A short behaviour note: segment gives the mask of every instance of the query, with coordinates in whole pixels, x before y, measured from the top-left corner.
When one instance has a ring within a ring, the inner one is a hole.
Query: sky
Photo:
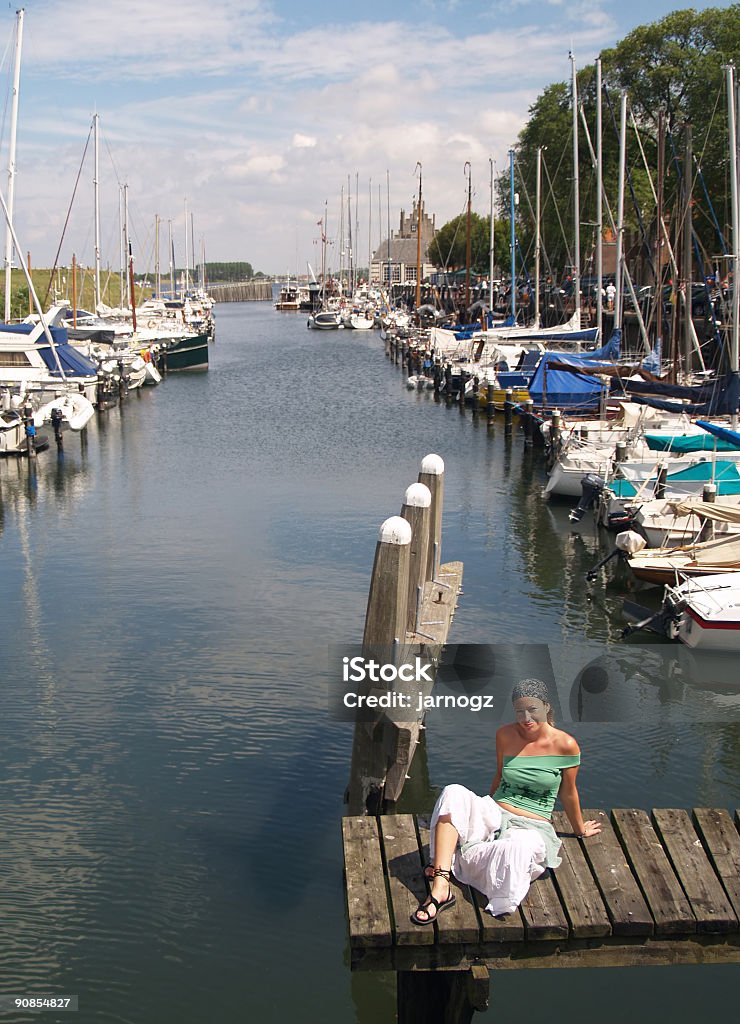
[[[467,192],[466,162],[470,162],[474,209],[486,215],[490,201],[490,159],[500,171],[535,99],[549,83],[569,79],[569,50],[581,67],[641,24],[658,19],[683,5],[659,0],[491,0],[380,0],[361,6],[302,0],[129,0],[124,4],[86,0],[28,0],[24,13],[13,218],[20,248],[37,267],[52,265],[58,250],[60,265],[94,263],[93,143],[89,139],[92,114],[98,112],[100,128],[101,257],[104,267],[120,265],[120,186],[128,185],[129,224],[137,271],[155,268],[155,217],[160,217],[160,261],[166,271],[168,233],[171,226],[177,266],[182,266],[192,237],[209,262],[244,260],[266,273],[291,276],[321,264],[318,222],[326,215],[331,263],[338,261],[341,190],[351,184],[353,215],[360,228],[354,246],[360,265],[387,234],[388,202],[393,230],[402,208],[410,210],[419,186],[420,163],[425,207],[439,226],[464,210]],[[6,198],[16,20],[14,4],[0,11],[2,113],[0,117],[0,190]],[[694,9],[725,5],[694,0]]]

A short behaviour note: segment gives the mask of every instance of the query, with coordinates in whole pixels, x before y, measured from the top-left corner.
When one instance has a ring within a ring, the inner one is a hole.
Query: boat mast
[[[119,184],[119,305],[122,310],[124,306],[124,264],[125,260],[124,239],[124,224],[123,201],[123,186]]]
[[[417,161],[417,166],[419,174],[419,188],[417,206],[417,225],[416,223],[417,236],[416,284],[415,297],[415,306],[417,311],[421,303],[421,234],[422,212],[422,164]]]
[[[489,236],[489,308],[492,313],[493,310],[493,295],[494,263],[494,186],[495,164],[493,158],[489,158],[490,170],[490,213]]]
[[[726,69],[729,141],[729,169],[731,184],[732,224],[733,233],[732,246],[731,329],[730,354],[730,364],[732,376],[737,377],[739,368],[740,348],[740,282],[739,278],[740,262],[738,251],[740,247],[740,199],[738,193],[737,115],[734,79],[734,64],[729,64]],[[731,424],[733,430],[737,428],[738,415],[737,408],[733,408]]]
[[[626,171],[627,101],[627,94],[624,89],[621,94],[620,118],[619,156],[618,203],[617,210],[615,287],[616,287],[613,328],[621,330],[623,317],[623,289],[622,285],[624,252],[624,202]]]
[[[392,293],[392,272],[391,249],[390,204],[390,195],[389,170],[386,171],[387,187],[387,245],[388,267],[388,275],[389,299],[391,299]]]
[[[123,235],[125,260],[127,263],[131,248],[129,239],[128,222],[128,185],[124,184],[123,188],[124,208],[124,224]],[[127,293],[127,304],[131,305],[132,299],[132,295],[130,277],[127,266],[126,271]]]
[[[342,184],[340,192],[340,232],[339,255],[339,272],[340,292],[344,295],[344,257],[345,253],[344,246],[344,189]]]
[[[579,169],[578,120],[578,97],[576,68],[574,55],[571,51],[570,58],[572,69],[572,109],[573,131],[573,168],[574,230],[574,265],[573,269],[574,305],[574,314],[578,326],[580,326],[581,308],[580,273],[580,202]]]
[[[175,272],[174,261],[174,246],[172,228],[172,220],[168,219],[168,243],[169,257],[170,283],[170,299],[174,298],[175,294],[175,285],[174,276]]]
[[[354,293],[354,272],[353,249],[352,217],[351,198],[351,179],[348,174],[348,190],[347,205],[348,227],[348,255],[349,277],[349,290],[350,298]]]
[[[663,219],[664,159],[665,140],[664,109],[661,105],[658,112],[657,192],[656,203],[656,251],[655,274],[656,343],[661,343],[663,326],[662,320],[663,308],[662,281]],[[674,353],[671,353],[671,380],[675,382],[675,366]]]
[[[693,228],[692,219],[693,166],[692,147],[692,125],[688,119],[684,126],[685,135],[684,142],[684,196],[685,202],[683,232],[683,278],[685,300],[684,305],[684,371],[687,375],[691,371],[692,351],[692,342],[691,329],[693,308],[692,255]]]
[[[471,207],[472,191],[471,164],[467,160],[464,166],[464,174],[467,170],[468,184],[468,192],[466,222],[466,274],[465,297],[465,306],[466,312],[470,305],[470,274],[471,252]]]
[[[161,285],[160,262],[160,240],[159,231],[160,219],[158,214],[155,214],[155,286],[157,298],[161,298]]]
[[[100,264],[101,260],[100,235],[99,175],[99,116],[96,112],[93,116],[94,140],[94,206],[95,256],[95,276],[94,280],[95,306],[96,313],[101,302],[100,279]]]
[[[535,242],[535,320],[534,325],[537,330],[540,326],[540,268],[541,246],[541,169],[542,147],[538,147],[536,153],[536,187],[535,210],[536,229]]]
[[[194,231],[194,215],[191,210],[190,217],[191,250],[193,261],[193,271],[192,280],[193,286],[195,289],[196,281],[196,270],[197,262]]]
[[[185,265],[182,300],[184,301],[189,285],[189,255],[188,232],[188,221],[187,200],[185,197],[184,202],[185,216],[184,220],[185,234]]]
[[[8,166],[8,183],[7,200],[9,221],[6,232],[5,257],[5,322],[9,321],[10,317],[12,273],[13,242],[10,227],[14,209],[14,186],[16,170],[16,144],[20,78],[20,68],[22,44],[24,10],[20,8],[16,13],[17,20],[14,71],[11,117],[9,155]]]
[[[368,257],[367,280],[367,288],[370,288],[371,269],[372,257],[372,179],[370,176],[368,191]]]
[[[603,303],[602,290],[603,268],[603,162],[602,139],[602,71],[601,58],[596,58],[596,148],[597,170],[597,192],[596,231],[597,235],[596,262],[596,273],[597,323],[599,343],[601,344],[603,319]]]
[[[511,148],[509,151],[510,176],[510,251],[511,273],[511,317],[513,322],[516,323],[516,269],[515,265],[516,255],[515,199],[514,184],[514,152]]]

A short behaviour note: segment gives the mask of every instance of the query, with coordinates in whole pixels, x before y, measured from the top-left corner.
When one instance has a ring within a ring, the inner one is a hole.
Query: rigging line
[[[648,243],[648,235],[644,222],[640,205],[635,191],[631,166],[626,166],[626,181],[629,187],[634,211],[636,215],[640,231],[642,247],[644,251],[644,257],[654,277],[655,269],[652,254],[651,247]],[[605,95],[609,112],[611,116],[615,133],[619,136],[619,129],[617,125],[616,116],[609,91],[605,89]],[[634,165],[637,166],[637,160]]]
[[[72,195],[63,227],[58,249],[56,253],[50,276],[49,281],[42,305],[46,305],[57,268],[58,261],[72,209],[84,164],[86,155],[93,129],[91,124],[89,131],[82,158],[78,171]]]
[[[558,222],[562,235],[566,253],[566,258],[571,266],[573,262],[572,257],[560,211],[555,197],[552,179],[551,179],[543,153],[542,163],[550,192],[553,202],[553,207],[557,216]]]

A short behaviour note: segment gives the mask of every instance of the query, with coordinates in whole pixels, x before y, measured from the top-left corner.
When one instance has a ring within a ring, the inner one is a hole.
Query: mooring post
[[[627,444],[623,441],[617,441],[615,448],[615,462],[620,463],[627,461]]]
[[[534,416],[534,401],[528,398],[524,403],[524,407],[525,411],[524,415],[525,433],[525,446],[532,446],[534,443],[534,439],[536,427]]]
[[[395,516],[384,521],[379,530],[368,600],[363,641],[365,656],[373,656],[384,662],[399,664],[404,659],[406,620],[409,580],[409,561],[412,527],[403,517]],[[349,814],[377,814],[382,806],[386,779],[390,763],[391,737],[386,736],[388,721],[383,713],[369,718],[358,716],[355,727],[350,778],[346,793]]]
[[[428,487],[421,483],[414,483],[406,490],[401,516],[410,523],[412,531],[409,562],[409,582],[406,626],[407,632],[415,634],[418,630],[421,613],[422,599],[427,570],[429,546],[429,537],[432,496]]]
[[[662,500],[665,496],[667,473],[667,466],[664,464],[660,466],[657,474],[654,492],[654,497]]]
[[[505,417],[505,436],[510,437],[513,430],[513,389],[507,387],[505,394],[505,403],[504,407]]]
[[[442,518],[443,514],[444,484],[444,460],[436,454],[428,454],[422,461],[418,481],[427,486],[431,494],[431,507],[429,525],[429,547],[427,560],[426,579],[431,580],[436,579],[441,561]]]
[[[703,488],[702,496],[702,500],[707,503],[716,503],[717,488],[715,484],[711,483],[706,483]],[[702,526],[699,537],[699,541],[711,540],[714,535],[714,525],[711,519],[706,518]]]
[[[406,611],[410,548],[412,533],[410,524],[400,516],[394,516],[384,521],[380,528],[370,586],[363,639],[363,646],[380,645],[390,647],[397,641],[402,643],[405,637]]]
[[[494,399],[495,393],[495,387],[494,383],[490,382],[487,384],[486,395],[486,409],[487,417],[489,421],[493,420],[495,416],[495,403]]]
[[[63,415],[62,410],[55,406],[51,411],[51,422],[54,432],[56,444],[58,449],[62,449],[63,445],[62,425]]]

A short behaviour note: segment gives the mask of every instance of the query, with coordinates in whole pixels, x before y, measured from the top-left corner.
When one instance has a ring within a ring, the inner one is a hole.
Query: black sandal
[[[439,876],[445,877],[448,882],[448,899],[440,901],[430,894],[424,902],[420,904],[416,911],[410,916],[410,920],[415,924],[421,926],[427,925],[433,923],[443,911],[455,904],[456,900],[456,896],[452,893],[450,880],[451,870],[447,870],[439,868],[434,868],[432,878]],[[417,916],[420,910],[424,910],[427,915],[426,919],[421,919]],[[428,908],[430,908],[432,904],[435,906],[435,915],[430,917]]]

